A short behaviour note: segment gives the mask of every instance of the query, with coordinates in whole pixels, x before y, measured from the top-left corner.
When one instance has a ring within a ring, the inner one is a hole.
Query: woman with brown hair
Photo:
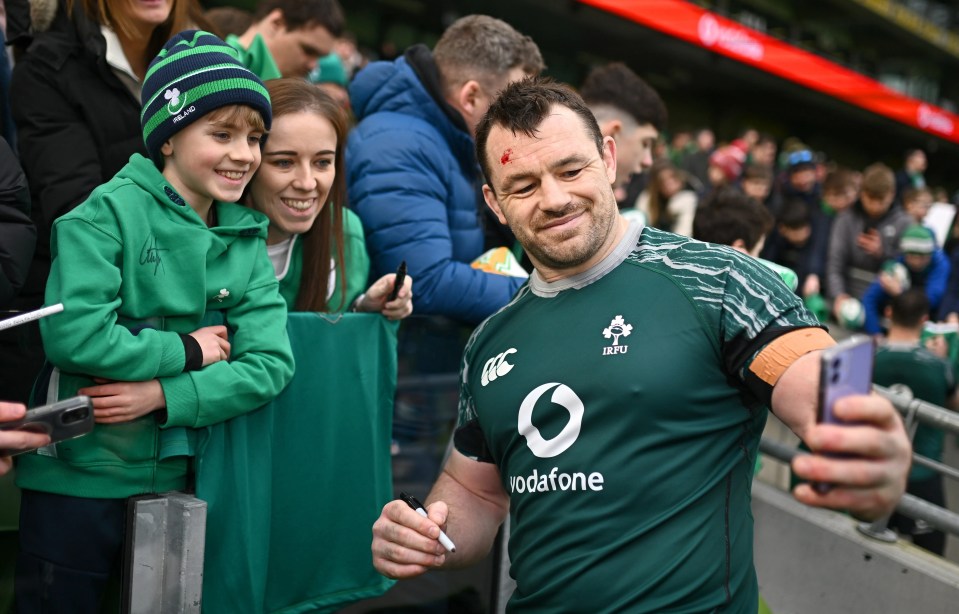
[[[692,236],[693,225],[698,199],[694,191],[686,186],[687,178],[685,173],[666,160],[656,162],[651,168],[649,183],[637,200],[636,208],[645,214],[649,226],[687,236]]]
[[[342,108],[319,87],[299,79],[267,80],[273,111],[273,125],[263,151],[263,160],[247,191],[244,203],[268,216],[270,222],[267,240],[267,248],[280,284],[280,290],[291,310],[326,312],[352,311],[380,312],[391,320],[405,317],[412,312],[411,278],[407,277],[395,300],[389,299],[396,274],[387,274],[366,289],[369,266],[362,226],[358,217],[343,206],[346,199],[343,153],[348,124]]]

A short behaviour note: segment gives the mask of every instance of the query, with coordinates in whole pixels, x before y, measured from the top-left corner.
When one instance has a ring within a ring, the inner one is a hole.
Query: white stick
[[[0,321],[0,330],[5,330],[30,321],[37,320],[46,316],[61,312],[64,308],[62,302],[57,304],[45,307]]]

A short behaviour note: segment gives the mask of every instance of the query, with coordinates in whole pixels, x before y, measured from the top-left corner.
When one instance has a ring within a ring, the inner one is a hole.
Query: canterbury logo
[[[522,402],[518,417],[518,433],[525,437],[528,446],[534,455],[540,458],[552,458],[564,452],[575,443],[581,431],[584,409],[584,405],[581,399],[568,386],[558,383],[548,383],[540,386],[531,391]],[[533,409],[541,396],[555,387],[550,401],[565,408],[570,417],[567,424],[558,435],[548,440],[544,438],[539,430],[532,422]]]
[[[483,388],[498,377],[504,376],[511,371],[514,366],[506,361],[506,357],[517,352],[516,348],[511,348],[506,351],[488,360],[484,366],[481,378],[481,384]]]

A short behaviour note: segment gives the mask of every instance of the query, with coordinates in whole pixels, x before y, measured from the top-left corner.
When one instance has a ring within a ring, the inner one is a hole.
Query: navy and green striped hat
[[[266,128],[270,129],[272,116],[270,98],[262,81],[241,63],[236,50],[211,33],[197,30],[186,30],[172,37],[150,64],[142,85],[141,94],[142,105],[141,120],[144,142],[151,158],[158,167],[163,167],[162,145],[172,136],[196,120],[218,108],[231,105],[246,105],[256,110],[262,115]]]

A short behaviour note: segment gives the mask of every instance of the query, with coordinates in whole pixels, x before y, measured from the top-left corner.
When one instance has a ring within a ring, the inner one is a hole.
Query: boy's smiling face
[[[225,113],[218,109],[192,123],[171,137],[161,148],[165,161],[162,174],[187,202],[200,213],[207,209],[213,201],[232,202],[238,201],[261,161],[261,144],[264,134],[262,129],[240,119],[244,113]]]

